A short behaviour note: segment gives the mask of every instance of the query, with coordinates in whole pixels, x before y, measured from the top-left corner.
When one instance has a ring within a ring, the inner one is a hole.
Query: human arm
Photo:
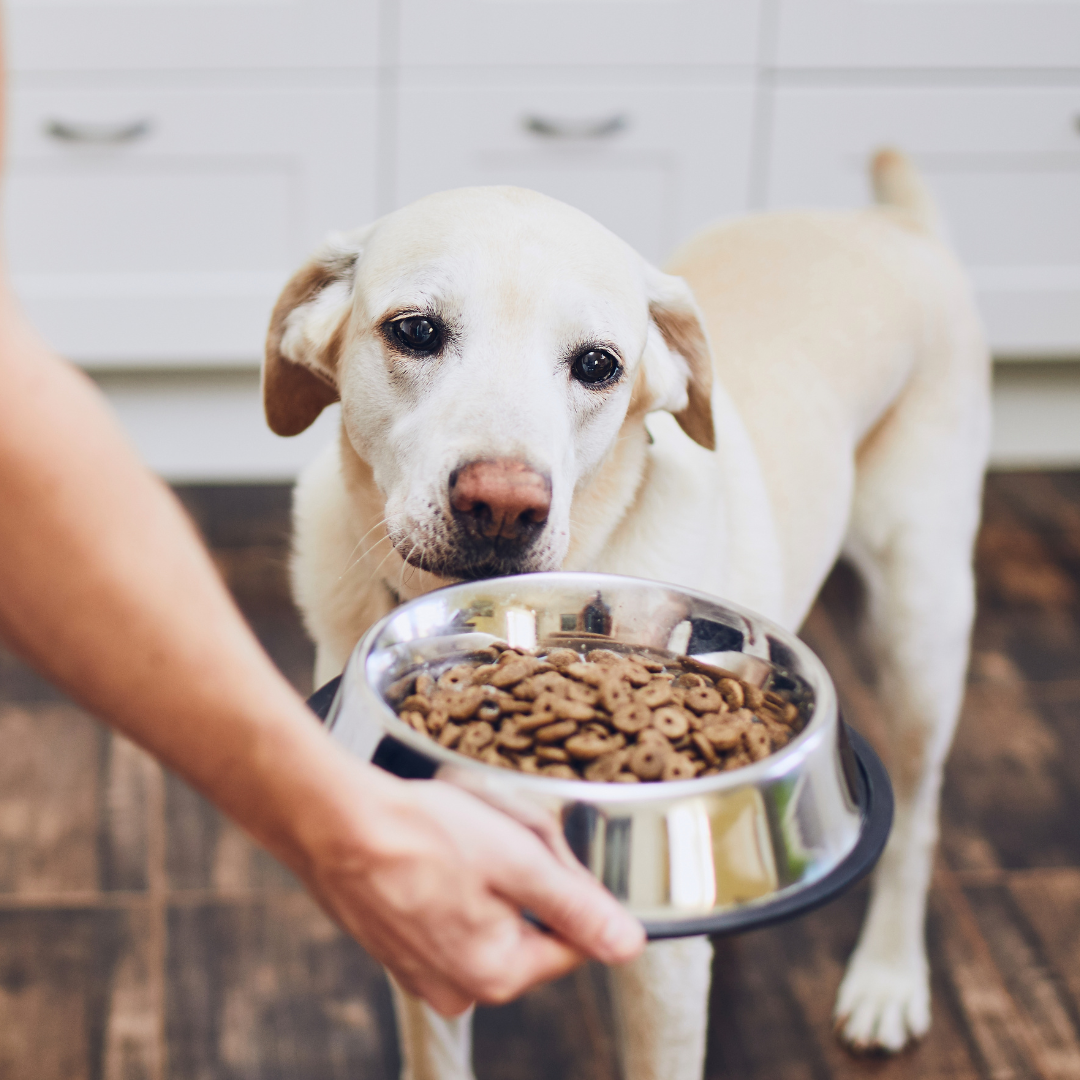
[[[90,381],[52,354],[23,319],[8,288],[0,282],[0,637],[74,698],[174,769],[295,871],[324,907],[412,990],[446,1013],[460,1010],[473,1000],[501,1001],[591,955],[607,961],[629,959],[641,945],[640,928],[584,872],[560,863],[530,831],[465,794],[436,783],[405,783],[349,758],[333,744],[261,650],[231,602],[192,527],[170,492],[139,463]],[[558,932],[542,935],[520,918],[524,906]],[[603,943],[604,928],[614,931],[615,944]]]

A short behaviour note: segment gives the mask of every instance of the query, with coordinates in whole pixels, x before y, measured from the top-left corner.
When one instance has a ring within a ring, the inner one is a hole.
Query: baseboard
[[[223,371],[161,371],[97,373],[94,377],[145,461],[160,475],[171,482],[289,482],[335,436],[338,406],[329,409],[303,434],[289,438],[278,437],[268,429],[263,414],[257,370]]]
[[[1080,361],[998,362],[994,375],[994,426],[991,463],[993,467],[1003,469],[1036,468],[1080,468]]]
[[[267,429],[262,411],[257,371],[98,372],[96,379],[145,461],[164,478],[176,482],[290,482],[310,459],[335,435],[338,407],[327,410],[311,429],[295,438],[281,439]],[[1000,362],[995,368],[992,466],[998,468],[1080,468],[1080,362]]]

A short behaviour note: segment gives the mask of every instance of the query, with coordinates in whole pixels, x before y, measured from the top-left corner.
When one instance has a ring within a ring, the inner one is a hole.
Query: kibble
[[[776,752],[799,733],[807,721],[800,703],[777,689],[763,690],[723,670],[686,658],[620,652],[596,647],[584,654],[567,646],[527,651],[493,644],[437,674],[427,671],[397,681],[392,689],[399,717],[412,728],[437,740],[440,745],[490,765],[550,777],[612,783],[637,783],[688,779],[743,767]]]

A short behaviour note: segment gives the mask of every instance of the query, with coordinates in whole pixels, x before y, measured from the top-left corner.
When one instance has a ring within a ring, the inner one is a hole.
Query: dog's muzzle
[[[456,551],[454,577],[477,578],[518,573],[541,568],[533,565],[536,543],[544,529],[551,507],[551,480],[522,461],[499,459],[472,462],[454,471],[449,478],[449,500],[454,523],[452,544]]]
[[[406,554],[404,537],[394,542],[407,561],[446,578],[467,580],[507,575],[553,568],[545,558],[546,546],[540,543],[551,507],[551,480],[527,464],[516,460],[502,459],[470,462],[451,473],[448,486],[449,514],[442,527],[429,534]]]

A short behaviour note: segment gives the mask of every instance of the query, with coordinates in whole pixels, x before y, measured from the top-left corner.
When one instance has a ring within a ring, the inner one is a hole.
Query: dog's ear
[[[651,325],[643,363],[644,375],[651,400],[650,408],[670,411],[687,434],[706,449],[715,450],[715,437],[711,405],[711,394],[713,369],[711,352],[700,311],[689,287],[684,279],[663,273],[650,266],[647,281]]]
[[[348,326],[356,264],[368,229],[329,239],[289,281],[274,306],[267,337],[262,382],[264,409],[269,427],[280,436],[297,435],[311,425],[325,407],[339,400],[338,365]]]

